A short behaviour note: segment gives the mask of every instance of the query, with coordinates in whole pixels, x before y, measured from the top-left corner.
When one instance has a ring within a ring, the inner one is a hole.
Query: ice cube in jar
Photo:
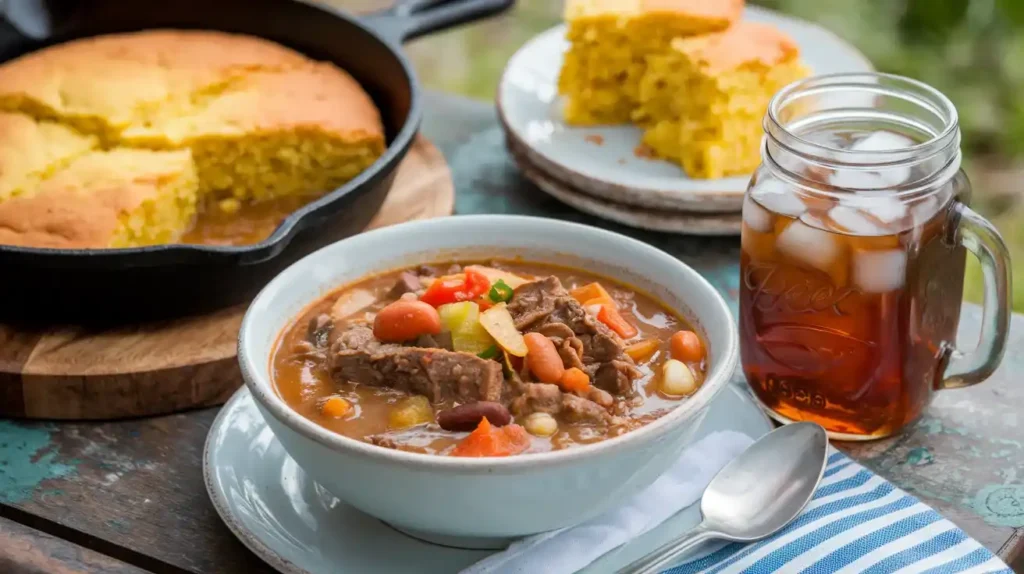
[[[797,220],[787,227],[776,238],[776,250],[795,262],[828,274],[836,287],[846,286],[848,276],[847,244],[841,235],[808,225],[802,220]]]
[[[858,190],[879,190],[901,185],[911,177],[911,168],[906,166],[891,166],[873,170],[839,169],[830,175],[829,182],[833,186],[845,189]],[[855,138],[853,142],[848,149],[855,152],[878,152],[895,151],[908,148],[916,144],[914,140],[906,136],[885,130],[879,130],[868,133],[865,137]]]
[[[886,249],[862,249],[854,248],[851,255],[852,271],[852,284],[865,293],[885,293],[902,288],[905,282],[907,255],[902,248]]]
[[[748,193],[756,203],[774,214],[797,218],[808,208],[799,196],[797,190],[778,179],[770,177],[766,177],[758,180]]]

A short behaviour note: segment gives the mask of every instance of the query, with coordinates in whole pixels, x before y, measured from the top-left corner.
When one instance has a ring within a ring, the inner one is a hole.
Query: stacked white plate
[[[510,152],[526,178],[557,199],[586,213],[639,228],[693,235],[728,235],[739,234],[743,194],[749,179],[745,176],[706,180],[689,179],[677,164],[636,154],[641,142],[641,130],[631,125],[574,127],[565,123],[562,113],[563,103],[557,92],[557,80],[567,46],[564,25],[546,31],[526,43],[508,62],[498,90],[497,107]],[[859,51],[834,34],[814,24],[755,7],[746,8],[744,19],[769,23],[786,32],[800,45],[804,62],[817,74],[872,71],[872,65]]]

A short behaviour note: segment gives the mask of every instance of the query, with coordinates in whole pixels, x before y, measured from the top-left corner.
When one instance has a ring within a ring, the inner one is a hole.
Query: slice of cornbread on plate
[[[278,44],[258,38],[213,31],[188,31],[155,30],[133,33],[109,35],[70,41],[27,54],[0,66],[0,109],[22,112],[37,118],[58,120],[86,133],[99,135],[107,143],[115,142],[121,130],[166,101],[183,98],[204,90],[215,90],[250,70],[282,68],[305,64],[309,58]]]
[[[647,57],[647,69],[640,86],[640,108],[650,121],[642,140],[657,156],[677,161],[691,178],[714,178],[751,173],[760,162],[760,144],[763,134],[762,121],[771,97],[786,85],[810,74],[801,61],[798,46],[790,37],[771,25],[741,21],[723,32],[696,37],[680,38],[671,41],[671,51]]]
[[[31,196],[16,197],[0,203],[0,244],[50,248],[118,248],[173,242],[191,225],[195,214],[198,185],[194,166],[189,150],[165,151],[118,149],[87,153],[42,182]]]
[[[350,180],[374,162],[385,150],[384,132],[378,111],[369,97],[352,77],[332,64],[312,63],[302,67],[276,72],[252,72],[217,94],[190,108],[173,108],[167,113],[123,131],[122,142],[127,145],[165,149],[186,146],[191,148],[197,167],[202,195],[211,197],[227,211],[235,209],[240,201],[258,201],[297,194],[317,196]]]
[[[33,193],[38,183],[74,159],[86,153],[98,145],[96,138],[80,134],[62,125],[50,122],[39,122],[26,115],[0,112],[0,201],[21,195]]]
[[[567,0],[565,10],[569,48],[565,55],[558,83],[559,92],[565,96],[564,118],[567,123],[576,125],[615,124],[644,119],[634,114],[639,95],[639,83],[646,69],[645,56],[666,51],[673,38],[722,30],[739,19],[743,9],[744,0]]]

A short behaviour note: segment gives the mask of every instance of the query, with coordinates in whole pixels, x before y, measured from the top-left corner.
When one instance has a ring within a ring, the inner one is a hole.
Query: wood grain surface
[[[29,574],[83,574],[87,573],[120,574],[135,574],[145,572],[131,565],[61,539],[5,519],[0,518],[0,546],[3,550],[0,554],[0,572],[15,572]]]
[[[237,332],[247,306],[243,305],[202,316],[105,330],[91,330],[75,326],[40,328],[0,324],[0,415],[30,418],[61,419],[107,419],[160,414],[223,403],[242,382],[235,356]],[[441,152],[421,136],[417,140],[399,168],[393,187],[369,228],[450,214],[455,197],[450,172]]]

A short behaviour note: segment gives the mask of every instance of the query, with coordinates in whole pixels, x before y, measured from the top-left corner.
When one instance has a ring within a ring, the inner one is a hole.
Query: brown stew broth
[[[394,405],[408,396],[405,392],[350,383],[332,381],[322,360],[311,358],[303,352],[309,320],[323,313],[328,313],[340,294],[356,289],[365,289],[377,296],[377,301],[361,312],[340,322],[339,326],[363,320],[372,322],[373,314],[394,299],[387,297],[402,269],[358,281],[336,290],[308,308],[283,332],[272,359],[272,372],[275,388],[285,402],[303,416],[325,428],[358,440],[385,433],[401,442],[405,450],[443,454],[468,434],[445,431],[433,423],[396,431],[388,429],[388,414]],[[681,318],[653,298],[611,279],[577,270],[541,264],[492,260],[488,262],[458,261],[462,265],[477,264],[497,266],[529,279],[556,275],[568,291],[595,281],[601,282],[616,301],[623,316],[637,327],[640,333],[626,344],[656,338],[662,343],[652,357],[636,365],[643,375],[633,383],[643,404],[635,404],[626,417],[625,424],[606,427],[567,422],[558,415],[559,429],[552,437],[531,437],[532,443],[527,452],[540,452],[597,442],[642,426],[665,414],[686,398],[662,395],[658,389],[660,366],[669,355],[669,337],[680,329],[693,329]],[[354,406],[345,417],[335,418],[321,414],[320,408],[325,398],[339,395]],[[698,364],[689,364],[699,386],[703,382],[706,372],[706,358]],[[436,413],[455,404],[433,404]],[[443,271],[453,262],[449,261],[435,265]]]

